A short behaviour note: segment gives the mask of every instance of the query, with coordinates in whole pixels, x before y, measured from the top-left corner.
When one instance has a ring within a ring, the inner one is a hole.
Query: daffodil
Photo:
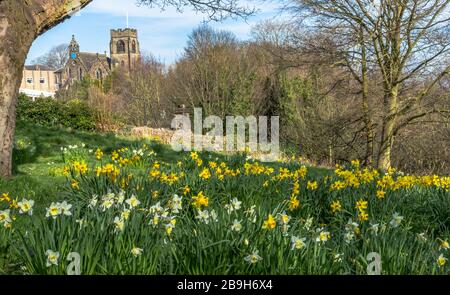
[[[289,201],[288,206],[289,210],[293,211],[294,210],[298,208],[300,204],[299,200],[295,196],[291,196],[290,200]]]
[[[208,210],[198,210],[198,216],[197,214],[196,219],[198,219],[202,222],[206,224],[208,224],[210,220],[208,219],[210,219],[210,215]]]
[[[108,194],[102,197],[102,201],[101,206],[100,206],[103,212],[110,208],[114,205],[115,202],[114,195]]]
[[[251,264],[255,264],[263,259],[261,258],[263,257],[259,256],[259,252],[260,251],[256,250],[249,255],[244,258],[244,260]]]
[[[47,209],[46,216],[47,218],[50,217],[54,219],[56,219],[61,213],[61,206],[60,208],[59,204],[52,202],[50,206]]]
[[[280,223],[285,225],[288,224],[291,219],[291,217],[290,216],[285,213],[287,212],[282,212],[284,213],[279,214],[279,217]]]
[[[22,201],[17,204],[18,205],[20,209],[19,213],[24,214],[33,215],[33,211],[34,201],[32,200],[23,199]]]
[[[319,233],[316,239],[316,242],[320,242],[324,243],[328,241],[331,237],[331,236],[330,232],[326,231],[322,229],[318,229],[317,232]]]
[[[384,199],[386,194],[386,192],[382,190],[378,190],[376,193],[377,198],[380,199]]]
[[[10,213],[10,209],[8,209],[6,210],[0,211],[0,224],[1,224],[6,227],[12,222],[11,216]]]
[[[131,249],[131,253],[134,257],[138,257],[138,256],[142,255],[143,251],[143,249],[142,248],[134,247],[135,248]]]
[[[135,208],[141,204],[141,203],[134,194],[130,197],[130,198],[125,201],[125,203],[129,205],[130,208]]]
[[[73,206],[65,201],[61,202],[63,203],[57,203],[60,209],[61,215],[70,216],[73,214],[70,211],[72,207]]]
[[[234,231],[238,232],[242,230],[242,225],[240,220],[239,222],[236,218],[233,222],[232,227],[231,225],[231,230]]]
[[[262,228],[265,229],[274,229],[276,226],[276,221],[274,217],[270,214],[269,213],[267,220],[264,221],[263,224]]]
[[[307,189],[310,190],[316,190],[318,187],[317,181],[308,181],[307,184]]]
[[[291,242],[292,246],[291,249],[294,250],[294,249],[298,250],[302,249],[306,247],[306,243],[305,242],[306,238],[299,238],[296,236],[292,236],[291,238]]]
[[[394,227],[394,228],[399,226],[404,218],[405,217],[398,215],[400,214],[396,212],[392,215],[392,219],[389,224],[392,226],[390,227]]]
[[[442,255],[441,253],[437,260],[438,265],[441,267],[443,267],[446,263],[448,259],[449,258],[444,257],[443,253]]]
[[[342,207],[340,201],[338,200],[336,200],[332,202],[330,206],[333,213],[335,213],[341,211]]]
[[[441,250],[448,250],[450,248],[449,243],[447,240],[441,240],[441,242],[439,248]]]
[[[47,257],[47,259],[46,266],[49,267],[53,265],[57,266],[59,261],[60,254],[59,252],[55,252],[51,250],[47,250],[45,253],[45,254]]]
[[[196,208],[207,207],[209,204],[209,198],[204,195],[203,192],[199,192],[197,196],[193,196],[192,199],[192,203]]]
[[[237,199],[238,198],[233,198],[230,203],[225,205],[225,209],[227,209],[228,214],[230,214],[234,211],[240,210],[242,202]]]
[[[174,194],[171,201],[171,209],[173,213],[178,214],[182,208],[182,197],[181,197],[176,194]]]
[[[96,207],[98,202],[98,197],[97,195],[93,195],[89,202],[89,203],[88,207],[92,209]]]
[[[124,219],[120,217],[115,216],[114,222],[116,230],[122,232],[124,230],[125,224]]]

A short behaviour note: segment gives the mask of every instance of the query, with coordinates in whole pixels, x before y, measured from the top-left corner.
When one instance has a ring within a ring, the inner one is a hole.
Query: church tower
[[[78,55],[79,55],[80,49],[79,45],[75,39],[75,37],[76,36],[72,35],[72,39],[69,45],[69,57],[72,61],[73,60],[77,59]]]
[[[111,64],[111,68],[121,68],[127,71],[131,70],[140,60],[140,47],[138,39],[137,30],[128,28],[126,29],[111,30],[110,52]]]

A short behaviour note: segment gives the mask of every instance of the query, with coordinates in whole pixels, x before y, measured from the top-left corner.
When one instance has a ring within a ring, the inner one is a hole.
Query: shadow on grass
[[[113,150],[125,147],[138,147],[144,143],[148,144],[159,156],[163,160],[170,163],[175,162],[180,155],[166,146],[157,142],[143,139],[139,140],[128,139],[117,136],[113,133],[106,133],[102,134],[98,133],[80,131],[55,127],[51,127],[41,126],[24,122],[18,122],[16,129],[16,138],[24,138],[31,142],[32,147],[25,149],[14,149],[13,154],[13,171],[14,175],[22,175],[18,168],[22,165],[27,164],[38,164],[41,159],[49,159],[55,161],[60,161],[61,151],[61,147],[66,147],[69,145],[78,145],[85,144],[87,148],[94,150],[100,148],[108,154]]]

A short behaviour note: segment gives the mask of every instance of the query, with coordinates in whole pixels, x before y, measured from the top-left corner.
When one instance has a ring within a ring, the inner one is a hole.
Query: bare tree
[[[68,59],[69,53],[68,45],[66,44],[61,44],[59,45],[54,47],[50,49],[50,51],[44,55],[39,57],[32,62],[35,64],[39,64],[48,66],[53,69],[56,70],[63,68],[66,64]]]
[[[316,30],[335,30],[341,36],[352,36],[356,43],[350,43],[354,51],[359,51],[359,61],[356,65],[360,72],[357,77],[364,77],[364,67],[372,63],[380,75],[382,87],[381,111],[377,166],[386,171],[391,165],[391,153],[395,137],[405,126],[431,114],[448,112],[448,110],[440,109],[438,101],[450,98],[448,93],[431,98],[431,94],[440,81],[450,73],[450,0],[341,0],[331,1],[309,0],[294,0],[290,10],[302,18],[308,17],[312,20]]]
[[[83,8],[93,0],[29,0],[25,1],[9,0],[0,0],[0,66],[2,70],[0,74],[0,176],[8,177],[11,175],[12,147],[16,119],[15,107],[25,59],[33,41],[41,34],[57,25],[77,10]],[[210,19],[218,20],[229,16],[246,17],[253,13],[253,9],[239,5],[237,0],[136,0],[139,5],[156,5],[163,8],[167,6],[176,6],[180,11],[184,8],[191,7],[197,11],[206,13]]]

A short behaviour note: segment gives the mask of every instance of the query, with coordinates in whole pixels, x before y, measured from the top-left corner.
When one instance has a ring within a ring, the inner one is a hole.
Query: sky
[[[127,13],[129,28],[137,28],[141,51],[150,53],[164,63],[171,64],[181,55],[188,39],[188,35],[206,19],[206,15],[199,14],[188,9],[180,13],[173,8],[168,8],[162,12],[159,8],[140,7],[136,6],[136,0],[94,0],[91,4],[67,20],[40,36],[33,44],[27,59],[27,64],[31,64],[33,60],[49,51],[53,47],[64,43],[68,44],[74,34],[82,52],[109,52],[110,29],[127,28]],[[240,19],[230,19],[220,22],[208,22],[213,28],[231,31],[241,40],[250,39],[252,26],[263,20],[280,18],[279,7],[275,2],[268,1],[263,3],[259,2],[242,2],[257,9],[257,13],[246,20]]]

